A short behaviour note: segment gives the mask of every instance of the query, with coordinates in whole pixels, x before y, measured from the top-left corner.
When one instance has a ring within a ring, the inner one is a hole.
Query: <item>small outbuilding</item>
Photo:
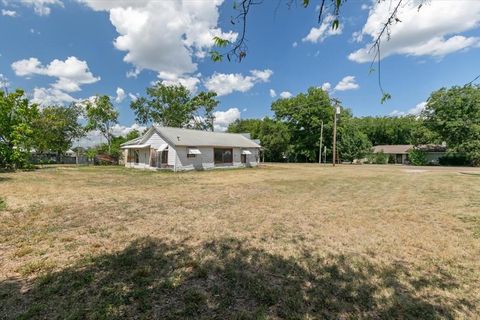
[[[245,136],[246,135],[218,132],[214,132],[170,127],[152,126],[140,137],[122,144],[121,147],[124,151],[124,161],[126,167],[145,169],[167,169],[175,171],[190,170],[201,170],[219,168],[242,167],[252,167],[258,165],[259,159],[260,145]]]

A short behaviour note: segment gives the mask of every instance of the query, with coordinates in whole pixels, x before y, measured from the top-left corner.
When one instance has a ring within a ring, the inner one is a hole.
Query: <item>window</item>
[[[168,150],[165,150],[161,152],[161,164],[168,164]]]
[[[139,162],[139,150],[134,150],[134,161],[137,165]]]
[[[201,151],[196,147],[191,146],[187,147],[187,158],[195,158],[196,156],[201,154]]]
[[[247,161],[247,155],[245,154],[241,154],[241,163],[244,163],[244,165]]]
[[[229,164],[233,163],[233,150],[230,148],[214,148],[214,163],[217,164]]]

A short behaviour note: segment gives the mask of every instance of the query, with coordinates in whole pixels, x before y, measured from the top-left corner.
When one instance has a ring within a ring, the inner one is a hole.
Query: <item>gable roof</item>
[[[154,131],[169,144],[173,146],[206,146],[229,147],[252,148],[260,148],[260,145],[240,134],[196,130],[190,129],[167,127],[158,126],[154,125],[140,138],[134,139],[121,145],[124,146],[142,143],[148,139]]]
[[[413,145],[378,145],[373,147],[373,153],[377,153],[382,151],[387,154],[408,154],[408,153],[413,147]]]
[[[138,144],[142,139],[142,135],[141,137],[138,137],[128,141],[121,144],[121,146],[125,146]]]

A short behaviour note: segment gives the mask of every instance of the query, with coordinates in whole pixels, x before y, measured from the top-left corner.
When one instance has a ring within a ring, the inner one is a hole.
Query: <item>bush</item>
[[[383,152],[383,149],[382,151],[375,153],[375,163],[378,164],[387,164],[388,162],[389,156]]]
[[[371,153],[366,156],[367,160],[367,163],[374,164],[387,164],[389,159],[389,156],[382,151],[375,153]]]
[[[449,166],[461,166],[470,165],[470,162],[468,158],[465,154],[448,154],[444,156],[439,158],[439,163],[440,165]]]
[[[427,164],[426,153],[423,151],[416,149],[412,149],[409,153],[409,160],[412,165],[418,166],[422,166]]]

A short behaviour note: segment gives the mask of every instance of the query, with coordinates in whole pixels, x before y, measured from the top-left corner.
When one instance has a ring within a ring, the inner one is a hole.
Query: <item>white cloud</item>
[[[3,16],[16,17],[18,16],[17,12],[13,10],[8,10],[2,9],[1,12]]]
[[[426,102],[423,102],[419,103],[414,107],[406,111],[403,111],[395,110],[390,113],[390,116],[398,116],[413,115],[417,116],[421,114],[421,113],[425,108],[427,104]]]
[[[292,93],[291,93],[288,91],[284,91],[280,93],[279,96],[284,99],[285,99],[289,98],[293,96]]]
[[[138,98],[138,96],[132,93],[129,93],[128,95],[131,100],[132,101],[136,101]]]
[[[195,93],[197,91],[197,87],[200,82],[199,78],[200,74],[196,76],[192,76],[178,77],[176,74],[172,73],[164,72],[160,72],[158,75],[159,78],[163,79],[162,82],[165,85],[175,85],[180,84],[187,88],[191,93]]]
[[[381,44],[381,59],[396,54],[411,56],[427,56],[442,57],[448,54],[469,48],[480,46],[480,37],[467,37],[458,34],[466,31],[475,29],[480,26],[480,1],[458,0],[454,3],[447,1],[430,1],[425,3],[419,11],[420,0],[413,0],[404,3],[400,8],[397,17],[402,21],[391,26],[391,39],[387,40],[387,33],[383,36]],[[367,36],[371,39],[376,38],[383,24],[387,20],[393,9],[389,1],[382,1],[370,9],[367,21],[360,33],[355,33],[354,38],[361,41],[363,36]],[[348,58],[353,61],[361,63],[373,60],[373,54],[370,50],[372,43],[370,42],[360,49],[350,54]]]
[[[0,90],[6,89],[6,88],[8,89],[10,85],[9,79],[2,74],[0,72]]]
[[[335,29],[332,28],[332,24],[335,19],[335,17],[331,15],[327,15],[323,20],[320,26],[315,28],[315,27],[311,29],[308,35],[302,39],[303,42],[307,42],[317,43],[321,42],[326,38],[330,36],[342,34],[343,29],[343,25],[341,24]]]
[[[354,76],[346,76],[335,86],[334,90],[341,91],[352,90],[360,88],[358,87],[360,86],[356,83],[355,78]]]
[[[215,73],[209,78],[207,78],[204,84],[207,89],[216,92],[220,96],[229,94],[235,91],[245,92],[251,89],[256,83],[263,82],[268,82],[273,72],[272,70],[267,69],[263,70],[250,70],[251,76],[244,76],[239,73],[235,74],[231,74]]]
[[[368,10],[371,8],[366,4],[362,4],[361,6],[361,10]]]
[[[292,43],[292,47],[294,47],[294,48],[298,46],[298,43],[296,41]]]
[[[77,142],[73,142],[74,146],[78,146],[86,148],[95,146],[106,142],[104,136],[97,130],[88,132],[86,136],[82,138]],[[112,132],[114,136],[126,136],[130,131],[136,130],[141,133],[147,128],[138,124],[134,123],[133,125],[129,126],[121,125],[116,123],[112,128]]]
[[[273,71],[269,69],[261,70],[257,70],[255,69],[250,71],[254,78],[259,81],[262,82],[268,82],[270,77],[273,75]]]
[[[141,70],[146,69],[174,74],[179,78],[183,78],[197,70],[197,64],[193,61],[193,57],[203,56],[214,44],[213,37],[218,36],[233,41],[237,38],[237,34],[232,32],[224,32],[217,26],[219,17],[219,7],[224,0],[199,1],[179,0],[125,0],[113,1],[91,0],[79,0],[95,10],[109,11],[110,20],[119,35],[114,41],[114,45],[118,50],[125,51],[124,61],[133,65],[135,71],[129,73],[130,76],[137,75]]]
[[[42,75],[59,78],[52,86],[53,88],[67,92],[75,92],[81,90],[80,86],[84,84],[91,84],[100,80],[100,77],[94,77],[90,71],[87,62],[80,60],[73,56],[72,56],[63,61],[56,59],[51,62],[47,66],[43,66],[37,58],[33,58],[16,61],[11,66],[17,76],[21,76]]]
[[[21,1],[15,0],[17,1],[11,0],[3,0],[4,4],[9,4],[7,3],[13,2],[17,3],[19,2],[24,5],[30,7],[32,7],[37,15],[44,16],[48,16],[51,12],[51,6],[58,6],[63,7],[63,2],[59,0],[19,0]]]
[[[126,94],[123,88],[117,87],[116,91],[116,95],[115,100],[117,103],[122,103],[126,96]]]
[[[331,90],[331,84],[328,82],[326,82],[322,84],[321,89],[328,92],[329,91]]]
[[[270,96],[273,98],[275,98],[277,95],[275,90],[274,89],[270,89],[269,92]]]
[[[54,88],[34,88],[32,102],[40,105],[41,106],[58,105],[62,105],[77,101],[77,100],[68,94],[58,89]]]
[[[214,125],[214,130],[217,131],[226,131],[226,128],[227,130],[229,124],[240,118],[240,110],[237,108],[231,108],[226,111],[218,111],[214,112],[214,118],[215,116]]]
[[[134,124],[130,126],[126,126],[118,124],[115,124],[112,128],[112,134],[115,136],[125,136],[132,131],[135,130],[139,131],[141,134],[146,128],[147,127],[137,124],[138,123],[134,123]]]

